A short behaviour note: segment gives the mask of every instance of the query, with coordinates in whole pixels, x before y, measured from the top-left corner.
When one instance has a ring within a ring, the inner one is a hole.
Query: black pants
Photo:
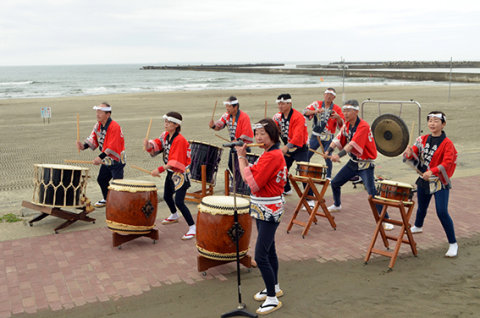
[[[172,177],[173,173],[169,171],[167,177],[165,178],[164,195],[163,197],[172,214],[176,213],[177,210],[176,207],[180,210],[188,225],[190,226],[195,224],[192,215],[188,208],[185,204],[185,198],[188,187],[189,188],[190,184],[186,179],[184,185],[175,191],[175,186]],[[175,200],[173,197],[175,194]]]
[[[97,179],[97,181],[101,189],[103,197],[105,200],[107,199],[109,183],[112,179],[124,179],[124,170],[125,164],[103,165],[102,163]]]
[[[278,282],[278,270],[279,266],[278,259],[276,252],[275,241],[275,234],[279,224],[275,222],[269,222],[257,219],[256,220],[258,234],[255,249],[255,260],[265,283],[267,291],[267,296],[272,297],[276,297],[275,286]]]

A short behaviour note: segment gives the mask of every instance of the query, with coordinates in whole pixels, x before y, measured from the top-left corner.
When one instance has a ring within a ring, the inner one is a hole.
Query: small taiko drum
[[[392,202],[398,202],[402,201],[406,205],[413,204],[412,200],[414,192],[414,187],[410,184],[394,181],[386,180],[382,180],[377,182],[377,194],[374,198]]]
[[[107,198],[106,211],[106,220],[108,228],[113,231],[122,234],[149,234],[154,227],[157,213],[157,190],[156,185],[152,182],[122,179],[116,179],[111,182]]]
[[[216,175],[218,170],[218,166],[220,162],[223,149],[219,147],[212,144],[196,141],[189,141],[191,149],[191,163],[190,168],[191,180],[197,182],[202,182],[202,165],[206,165],[206,180],[205,180],[207,184],[216,185]]]
[[[246,196],[250,197],[251,192],[250,188],[247,183],[244,182],[242,178],[240,170],[237,156],[235,156],[235,179],[237,191],[236,190],[237,195]],[[246,153],[246,158],[249,164],[253,164],[257,161],[260,156],[260,155],[252,153]],[[232,190],[233,188],[233,183],[232,185]]]
[[[213,260],[230,261],[236,260],[236,246],[234,216],[234,198],[227,196],[206,196],[202,200],[198,207],[197,222],[196,246],[200,255]],[[236,198],[238,222],[239,252],[239,257],[242,258],[246,255],[249,249],[250,240],[252,229],[252,220],[249,214],[250,204],[248,200],[243,198]]]
[[[34,191],[32,203],[42,206],[57,207],[62,207],[81,208],[85,206],[81,199],[85,195],[89,169],[81,167],[64,165],[48,164],[34,164]]]
[[[318,180],[321,181],[325,181],[325,179],[327,167],[323,165],[313,163],[305,162],[297,162],[297,176],[315,179],[314,181]]]

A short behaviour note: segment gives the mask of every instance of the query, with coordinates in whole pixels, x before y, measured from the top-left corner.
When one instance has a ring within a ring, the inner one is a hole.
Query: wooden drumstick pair
[[[321,153],[315,150],[311,149],[308,149],[311,151],[322,156],[323,157],[327,159],[331,159],[331,156],[326,155],[323,153]],[[341,163],[340,159],[338,162],[339,163]]]

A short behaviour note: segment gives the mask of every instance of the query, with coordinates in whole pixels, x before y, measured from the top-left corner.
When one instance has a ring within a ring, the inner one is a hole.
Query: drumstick
[[[148,139],[150,132],[151,127],[153,119],[153,117],[150,121],[146,136],[146,139]],[[144,145],[143,150],[144,150],[146,149]]]
[[[67,163],[78,163],[93,164],[93,161],[79,160],[69,160],[65,159],[64,162]],[[103,161],[102,164],[104,164]]]
[[[217,137],[222,139],[228,142],[232,142],[231,141],[216,134],[214,135],[217,136]]]
[[[322,153],[326,152],[325,151],[323,147],[323,145],[321,141],[319,136],[317,136],[317,139],[322,150]]]
[[[80,141],[80,136],[79,121],[79,113],[77,113],[77,141]],[[79,153],[80,153],[80,149],[77,148],[78,152]]]
[[[216,100],[215,104],[212,116],[212,121],[214,118],[214,116],[217,104],[217,102]]]
[[[145,169],[132,165],[131,166],[132,168],[142,171],[146,173],[151,174],[151,171],[149,171]],[[160,178],[160,175],[157,176]]]
[[[255,143],[253,144],[246,144],[247,147],[256,147],[263,146],[266,144],[262,143]]]
[[[311,151],[318,154],[327,159],[331,159],[331,156],[329,156],[319,152],[312,149],[308,149]],[[340,159],[338,162],[339,163],[341,163]]]
[[[268,117],[267,116],[267,99],[265,102],[265,117],[264,118]]]
[[[414,129],[415,121],[413,121],[412,128],[410,136],[410,140],[408,145],[411,145],[412,141],[413,133]]]

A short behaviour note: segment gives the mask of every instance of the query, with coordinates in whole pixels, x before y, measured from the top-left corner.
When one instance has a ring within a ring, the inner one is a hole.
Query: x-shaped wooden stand
[[[368,199],[370,205],[376,222],[376,228],[365,258],[365,263],[367,263],[372,253],[383,255],[391,258],[389,269],[392,270],[399,252],[402,242],[410,245],[413,255],[416,256],[417,254],[416,244],[411,233],[409,221],[414,208],[415,202],[389,201],[375,198],[370,195]],[[393,253],[375,248],[374,248],[379,232],[385,247],[389,250],[389,245],[388,240],[396,241]],[[398,236],[387,235],[383,226],[383,222],[393,224],[401,227]],[[388,207],[394,207],[398,208],[400,212],[401,220],[386,219],[385,217]],[[384,205],[381,214],[379,215],[375,204]],[[408,205],[408,211],[404,208]],[[405,234],[408,236],[404,239]]]
[[[302,233],[302,237],[305,238],[309,230],[312,223],[317,223],[317,219],[316,216],[327,218],[334,230],[336,230],[336,224],[333,217],[328,210],[325,204],[325,200],[323,198],[330,182],[329,180],[318,179],[309,177],[297,176],[289,175],[290,182],[300,198],[300,200],[295,209],[287,228],[287,234],[295,224],[305,227]],[[304,206],[309,215],[308,222],[303,222],[296,219],[302,207]],[[315,207],[311,208],[306,200],[316,200]],[[306,184],[305,189],[302,191],[296,182],[298,181]],[[322,186],[321,192],[319,193],[315,184],[321,184]],[[314,195],[312,196],[308,195],[310,188]],[[320,207],[322,212],[317,212]]]

